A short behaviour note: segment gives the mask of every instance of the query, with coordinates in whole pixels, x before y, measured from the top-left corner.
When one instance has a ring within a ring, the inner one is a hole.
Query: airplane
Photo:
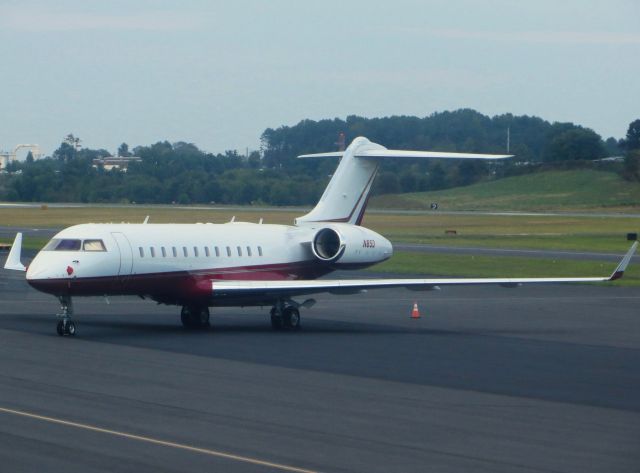
[[[180,224],[125,223],[119,224],[80,224],[63,229],[47,243],[26,268],[21,262],[22,233],[17,234],[4,267],[11,270],[26,271],[26,280],[33,288],[57,297],[61,306],[56,327],[58,335],[76,335],[72,298],[80,296],[134,295],[164,304],[181,306],[180,320],[185,328],[198,329],[209,327],[210,307],[231,306],[271,306],[270,315],[272,327],[278,330],[295,330],[301,327],[300,307],[308,308],[315,304],[315,299],[293,300],[319,293],[353,294],[379,288],[406,288],[416,290],[436,290],[443,286],[493,284],[511,288],[530,283],[556,283],[610,281],[621,278],[638,245],[634,243],[611,275],[603,277],[523,278],[334,279],[318,279],[338,269],[362,269],[389,259],[393,252],[392,244],[385,237],[361,225],[373,183],[382,160],[410,158],[498,160],[512,156],[444,152],[391,150],[358,136],[344,151],[303,155],[298,158],[341,158],[337,168],[316,206],[311,211],[295,220],[293,226],[243,222]]]

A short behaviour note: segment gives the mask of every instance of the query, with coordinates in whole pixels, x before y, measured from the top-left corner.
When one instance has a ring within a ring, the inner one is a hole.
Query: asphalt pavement
[[[457,472],[640,472],[640,289],[576,285],[527,286],[517,289],[459,287],[424,293],[385,289],[355,296],[319,296],[317,306],[302,312],[303,329],[295,333],[271,331],[267,308],[229,308],[212,310],[212,328],[204,332],[185,331],[179,324],[178,309],[134,298],[76,299],[75,306],[78,336],[64,339],[55,335],[56,300],[27,288],[20,274],[1,270],[0,283],[0,470],[11,472],[179,472],[190,471]],[[422,317],[413,321],[409,316],[414,301],[418,302]]]

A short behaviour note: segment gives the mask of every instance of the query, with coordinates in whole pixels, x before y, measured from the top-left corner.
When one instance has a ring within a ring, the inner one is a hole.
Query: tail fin
[[[345,151],[315,154],[302,155],[298,158],[319,157],[338,157],[342,158],[332,178],[315,208],[305,215],[296,219],[295,224],[315,222],[343,222],[357,225],[361,224],[368,201],[372,185],[378,170],[381,158],[434,158],[457,159],[500,159],[510,157],[510,155],[496,155],[390,150],[363,137],[357,137]]]

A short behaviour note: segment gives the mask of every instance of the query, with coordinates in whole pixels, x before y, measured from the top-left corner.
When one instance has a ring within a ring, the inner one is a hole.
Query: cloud
[[[63,32],[100,30],[113,31],[129,30],[134,31],[176,31],[197,29],[202,26],[202,20],[195,16],[182,13],[166,11],[147,12],[143,13],[113,14],[63,12],[50,10],[0,7],[0,28],[7,30],[30,32]]]
[[[511,42],[518,42],[544,44],[566,44],[589,45],[640,45],[640,33],[611,32],[599,31],[584,32],[578,31],[513,31],[509,32],[501,31],[478,31],[458,29],[412,29],[412,33],[447,39],[477,40]]]

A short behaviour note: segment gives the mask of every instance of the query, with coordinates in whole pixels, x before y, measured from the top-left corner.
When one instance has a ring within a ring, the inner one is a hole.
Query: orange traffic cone
[[[411,317],[412,319],[416,319],[420,318],[420,315],[417,302],[414,302],[413,308],[411,313]]]

